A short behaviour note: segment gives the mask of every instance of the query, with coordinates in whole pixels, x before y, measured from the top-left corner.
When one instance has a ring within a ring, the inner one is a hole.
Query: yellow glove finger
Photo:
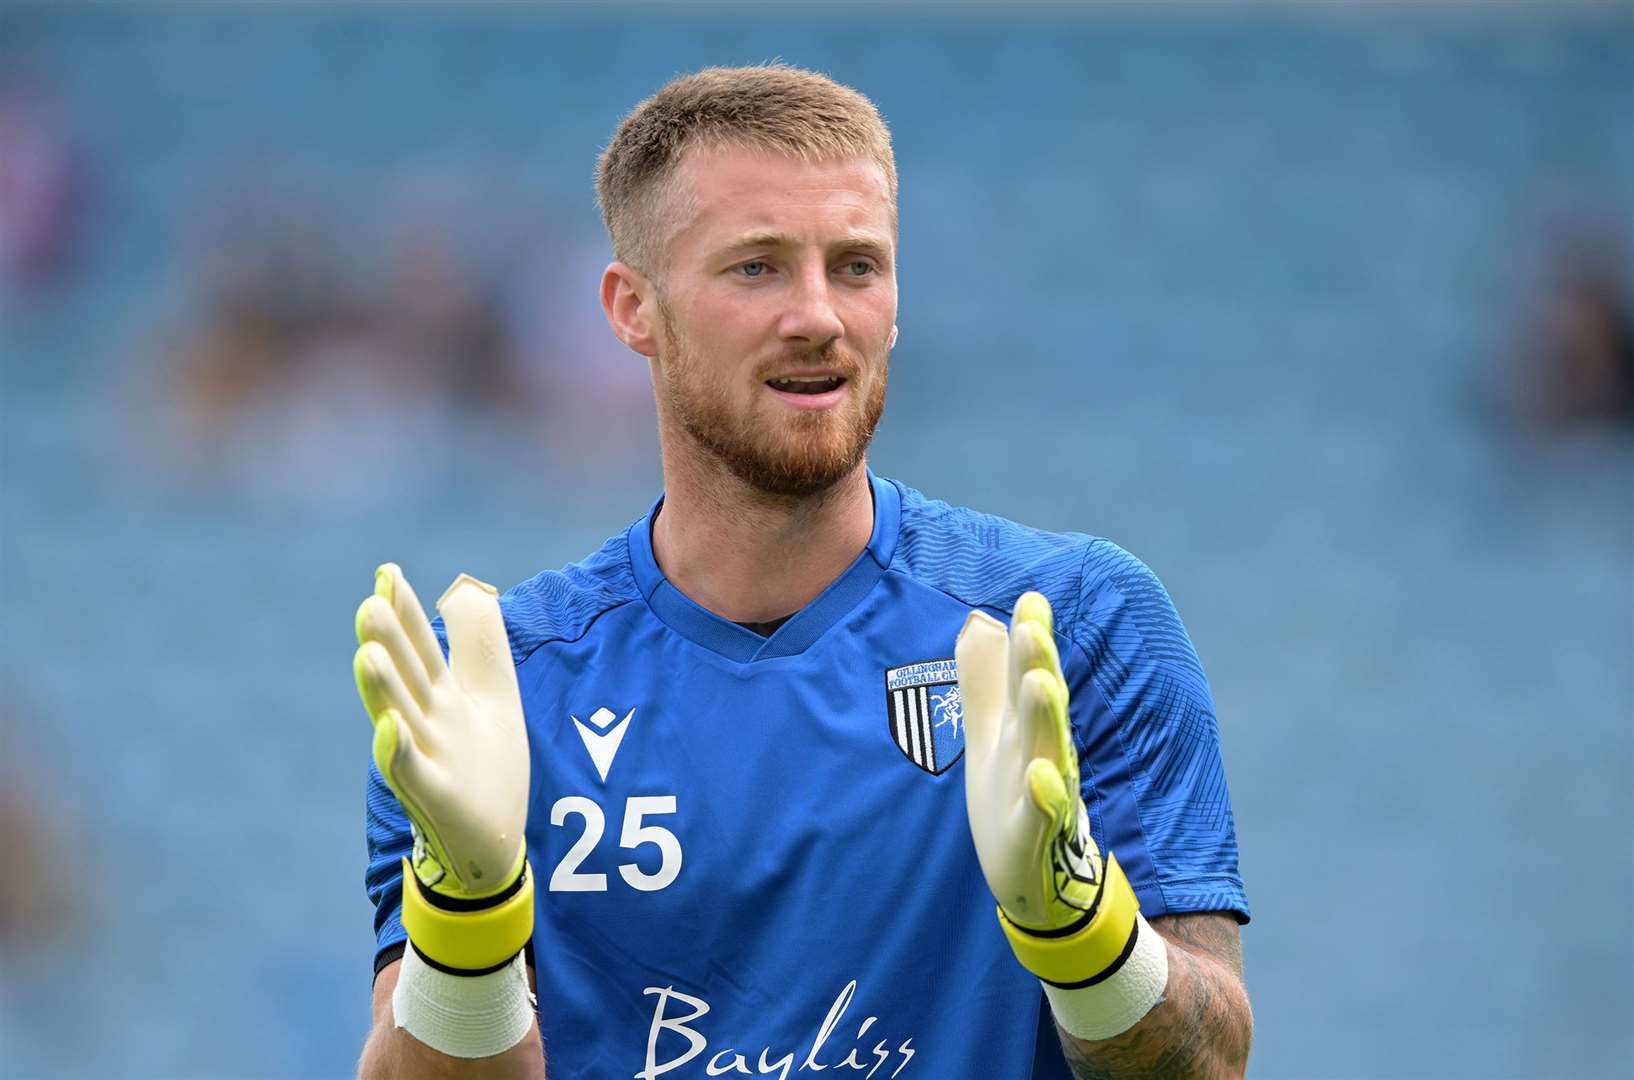
[[[430,680],[434,682],[446,668],[442,649],[432,629],[425,610],[397,564],[387,562],[377,568],[375,578],[375,594],[390,602],[411,645],[418,656]]]
[[[1068,773],[1074,756],[1068,720],[1067,691],[1055,660],[1054,645],[1048,632],[1036,624],[1023,622],[1013,627],[1011,632],[1012,702],[1019,727],[1021,761],[1046,757],[1064,774]]]
[[[1072,801],[1073,792],[1069,790],[1059,770],[1048,760],[1036,757],[1028,765],[1026,775],[1028,792],[1034,806],[1059,828],[1075,810]]]
[[[404,777],[413,773],[412,760],[418,756],[414,741],[413,729],[396,710],[388,707],[382,710],[375,719],[372,749],[376,767],[401,802],[405,801],[402,789]]]
[[[1038,592],[1027,592],[1019,598],[1013,612],[1010,631],[1012,642],[1012,678],[1018,681],[1022,673],[1033,668],[1040,668],[1053,672],[1059,677],[1061,673],[1059,654],[1054,639],[1052,613],[1047,599]]]
[[[1039,593],[1026,593],[1018,600],[1010,630],[1010,672],[1013,701],[1018,690],[1022,675],[1031,670],[1038,669],[1051,673],[1058,679],[1062,679],[1059,655],[1054,638],[1051,615],[1047,600]]]
[[[427,742],[435,736],[432,726],[424,724],[421,709],[406,687],[385,647],[376,641],[365,641],[354,654],[354,675],[358,691],[372,724],[378,725],[383,714],[391,709],[407,720],[418,736],[417,745],[426,752],[435,753],[437,748]]]
[[[429,676],[421,659],[411,642],[391,603],[380,595],[374,594],[366,598],[359,607],[355,620],[356,634],[360,645],[370,641],[378,642],[386,649],[392,665],[421,709],[430,707],[432,690]]]
[[[1034,668],[1023,675],[1017,708],[1018,720],[1023,727],[1023,743],[1029,792],[1035,805],[1051,819],[1058,829],[1070,829],[1073,805],[1069,796],[1075,795],[1076,771],[1067,721],[1064,686],[1053,672]],[[1045,766],[1048,772],[1041,773],[1034,767]]]

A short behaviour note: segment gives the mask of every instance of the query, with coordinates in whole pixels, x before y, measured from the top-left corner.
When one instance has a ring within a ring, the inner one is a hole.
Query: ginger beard
[[[728,395],[721,392],[721,378],[681,331],[667,303],[660,299],[658,305],[667,347],[657,366],[656,386],[662,411],[671,413],[692,442],[753,490],[775,497],[809,497],[827,490],[859,466],[884,410],[889,346],[882,342],[876,364],[865,366],[851,351],[833,341],[821,349],[787,352],[762,378],[802,364],[820,364],[843,373],[851,392],[843,404],[833,409],[795,411],[767,403],[741,413],[734,412]]]

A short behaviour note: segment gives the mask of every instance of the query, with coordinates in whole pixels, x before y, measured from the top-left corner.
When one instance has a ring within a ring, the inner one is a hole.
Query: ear
[[[637,353],[650,359],[656,357],[658,350],[656,289],[643,274],[626,263],[615,261],[605,269],[601,282],[600,297],[605,316],[615,335],[628,347]]]

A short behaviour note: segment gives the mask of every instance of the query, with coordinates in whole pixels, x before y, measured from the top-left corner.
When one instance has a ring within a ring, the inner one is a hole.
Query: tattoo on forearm
[[[1155,926],[1168,940],[1176,941],[1227,965],[1233,974],[1240,979],[1243,973],[1243,962],[1240,936],[1230,916],[1211,915],[1197,916],[1172,916],[1157,919]]]
[[[1240,940],[1229,916],[1208,914],[1158,918],[1152,924],[1173,947],[1169,948],[1170,976],[1164,999],[1144,1019],[1122,1035],[1105,1041],[1086,1042],[1061,1034],[1066,1057],[1076,1080],[1183,1080],[1194,1077],[1242,1076],[1252,1035],[1252,1015],[1241,983],[1242,963]]]

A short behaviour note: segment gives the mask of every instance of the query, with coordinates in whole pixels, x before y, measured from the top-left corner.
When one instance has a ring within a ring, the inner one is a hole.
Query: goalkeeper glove
[[[407,956],[394,1000],[398,1024],[437,1049],[462,1057],[486,1056],[514,1045],[531,1025],[526,993],[518,955],[532,934],[534,906],[524,833],[529,784],[528,744],[516,673],[494,588],[462,573],[438,601],[450,644],[447,663],[419,601],[398,567],[388,562],[376,571],[375,591],[357,610],[354,670],[360,695],[374,725],[373,754],[375,765],[409,817],[414,839],[412,861],[404,859],[402,921],[415,955]]]
[[[1160,1001],[1167,982],[1167,948],[1140,916],[1137,897],[1114,856],[1101,853],[1090,834],[1087,813],[1079,792],[1079,765],[1068,716],[1068,692],[1054,638],[1050,605],[1040,593],[1028,592],[1018,599],[1009,629],[983,612],[971,611],[959,635],[955,654],[966,726],[966,803],[973,839],[984,875],[998,903],[998,919],[1020,963],[1041,980],[1061,1028],[1082,1039],[1107,1039],[1130,1028]]]

